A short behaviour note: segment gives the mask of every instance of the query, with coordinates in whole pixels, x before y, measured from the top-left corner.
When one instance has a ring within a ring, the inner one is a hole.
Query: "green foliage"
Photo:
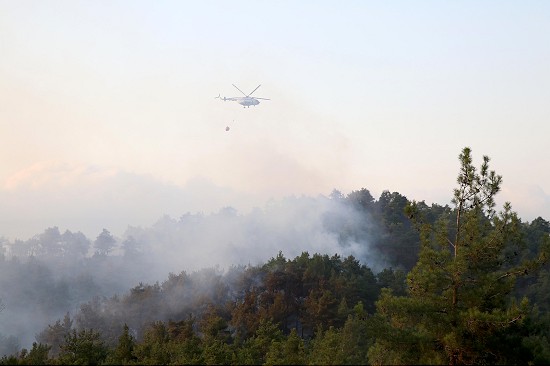
[[[526,320],[526,325],[524,328],[523,337],[520,339],[516,339],[516,349],[518,344],[522,346],[523,348],[528,349],[532,356],[532,363],[539,365],[546,365],[550,364],[550,314],[547,312],[541,314],[536,306],[530,315]]]
[[[321,329],[317,332],[315,338],[313,339],[309,353],[309,364],[331,365],[342,364],[354,365],[367,364],[367,352],[369,348],[374,342],[376,331],[375,325],[371,319],[362,311],[360,304],[355,309],[357,315],[350,315],[347,319],[343,327],[339,328],[331,327],[325,331]]]
[[[377,332],[376,325],[371,317],[368,317],[356,308],[356,314],[348,317],[341,331],[341,345],[340,349],[344,359],[344,364],[356,365],[361,364],[367,364],[368,362],[367,354],[369,347],[373,345]]]
[[[1,359],[0,357],[0,365],[18,365],[19,363],[19,361],[16,355],[12,354],[10,355],[3,355]]]
[[[344,364],[345,356],[342,351],[342,338],[341,331],[331,326],[328,330],[324,331],[321,329],[317,332],[311,346],[311,349],[309,359],[310,363],[317,365],[335,365]]]
[[[256,332],[253,336],[245,340],[237,350],[237,360],[236,364],[253,365],[264,364],[266,361],[266,355],[269,350],[271,343],[275,341],[279,342],[283,340],[284,338],[283,334],[278,325],[269,320],[264,319],[260,323]]]
[[[465,148],[459,156],[461,165],[453,200],[455,208],[451,215],[445,214],[434,224],[428,223],[423,217],[418,205],[414,201],[405,210],[420,231],[421,245],[418,262],[407,276],[408,296],[397,296],[385,289],[377,303],[377,315],[382,325],[382,331],[375,344],[369,351],[369,361],[374,364],[421,363],[505,363],[509,360],[498,344],[511,330],[520,325],[527,313],[528,306],[526,300],[517,305],[506,296],[514,289],[516,278],[538,268],[545,257],[517,262],[506,260],[504,253],[512,247],[521,248],[520,221],[507,202],[500,214],[496,214],[494,197],[499,190],[502,178],[489,169],[489,158],[485,156],[479,172],[473,167],[469,148]]]
[[[142,364],[169,364],[171,361],[171,357],[168,346],[169,340],[169,334],[165,323],[159,321],[150,325],[150,326],[145,332],[143,341],[135,347],[134,354]]]
[[[50,356],[54,358],[58,356],[61,351],[61,347],[65,342],[66,337],[71,333],[73,322],[70,317],[68,312],[63,319],[63,321],[57,320],[54,325],[50,325],[40,333],[36,336],[36,340],[40,343],[50,346]]]
[[[46,365],[50,363],[48,355],[51,348],[51,346],[46,345],[34,342],[30,351],[24,349],[20,352],[19,361],[19,365]]]
[[[77,333],[75,329],[65,338],[65,342],[61,347],[61,352],[59,356],[59,360],[62,364],[71,365],[93,365],[102,363],[106,358],[108,353],[108,349],[100,338],[100,334],[92,329],[88,330],[84,329]]]
[[[169,276],[162,284],[149,285],[141,283],[125,295],[94,299],[82,305],[74,318],[76,329],[95,329],[77,332],[69,315],[40,333],[31,351],[24,350],[1,360],[1,364],[244,364],[367,364],[550,363],[550,268],[544,266],[550,246],[550,224],[542,218],[523,224],[506,203],[500,213],[496,213],[494,197],[500,188],[501,178],[489,169],[486,156],[479,171],[473,167],[469,148],[460,153],[461,168],[452,208],[412,201],[397,192],[384,191],[377,202],[366,188],[344,196],[338,191],[330,197],[360,213],[357,222],[335,221],[329,213],[323,218],[326,230],[336,235],[341,244],[368,242],[373,253],[382,255],[390,267],[375,273],[358,258],[305,252],[293,259],[287,259],[281,251],[263,265],[233,267],[224,274],[215,268]],[[104,231],[95,243],[98,252],[94,259],[99,264],[111,249],[110,233]],[[136,256],[131,247],[138,245],[129,239],[125,244],[126,256]],[[44,236],[59,238],[59,232],[51,229]]]
[[[377,209],[380,226],[385,229],[380,239],[376,241],[376,247],[392,266],[400,266],[408,271],[416,263],[419,246],[419,239],[418,234],[412,227],[404,212],[405,208],[409,203],[406,197],[396,192],[384,191],[380,197]]]
[[[405,295],[407,290],[406,283],[406,274],[401,270],[395,270],[392,268],[386,268],[377,274],[377,283],[380,288],[387,288],[391,289],[393,294],[397,296],[401,296]]]
[[[203,346],[199,337],[193,332],[194,318],[189,319],[177,322],[170,321],[166,323],[158,321],[153,323],[146,329],[143,340],[135,345],[132,354],[134,362],[141,364],[148,364],[152,365],[163,364],[199,364],[203,363]]]
[[[271,344],[266,356],[266,364],[271,365],[301,365],[306,363],[306,353],[303,340],[297,335],[296,329],[292,329],[291,333],[284,340],[280,341],[274,340]]]
[[[212,365],[227,364],[231,363],[233,356],[231,347],[228,345],[231,339],[228,330],[228,323],[220,314],[218,309],[211,305],[207,309],[199,323],[199,328],[202,335],[202,341],[203,351],[202,356],[206,364]]]
[[[169,321],[167,327],[170,339],[168,347],[172,355],[172,363],[179,364],[198,364],[203,362],[201,339],[194,333],[194,319],[190,316],[188,319],[176,322],[172,321]]]
[[[110,353],[107,359],[106,364],[125,365],[137,359],[133,353],[136,343],[134,337],[130,333],[129,327],[124,323],[123,332],[119,338],[118,343],[114,349]]]
[[[15,352],[10,355],[4,355],[0,360],[0,365],[46,365],[50,364],[54,361],[49,358],[48,354],[51,347],[46,345],[41,344],[34,342],[32,347],[29,352],[25,347],[19,352]]]

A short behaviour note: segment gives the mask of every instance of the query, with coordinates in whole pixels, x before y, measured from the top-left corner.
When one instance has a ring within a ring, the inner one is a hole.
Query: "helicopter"
[[[251,105],[254,106],[258,105],[261,102],[258,100],[271,100],[267,98],[253,97],[250,96],[261,86],[261,84],[257,87],[251,92],[248,95],[243,92],[236,86],[237,85],[231,84],[245,96],[243,97],[221,97],[219,94],[216,98],[220,99],[224,101],[235,101],[242,105],[244,109],[245,108],[249,108]]]

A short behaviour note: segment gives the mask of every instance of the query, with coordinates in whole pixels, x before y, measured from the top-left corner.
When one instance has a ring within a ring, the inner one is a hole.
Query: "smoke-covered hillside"
[[[229,207],[212,214],[187,213],[178,218],[165,216],[149,227],[129,227],[119,238],[105,229],[95,238],[88,238],[79,232],[66,231],[61,233],[57,227],[52,227],[28,240],[3,241],[0,271],[0,297],[6,307],[0,315],[0,332],[4,338],[12,336],[18,338],[4,344],[17,343],[21,346],[27,346],[34,341],[36,333],[68,312],[74,313],[81,303],[98,296],[109,296],[126,291],[140,283],[150,284],[165,280],[169,274],[215,267],[222,271],[234,265],[253,265],[264,262],[280,251],[291,258],[304,252],[346,256],[351,255],[377,271],[389,264],[376,246],[385,230],[367,207],[375,202],[366,189],[345,196],[336,191],[329,197],[291,197],[278,201],[271,201],[262,209],[258,208],[244,215]]]
[[[57,227],[52,227],[26,241],[3,241],[0,265],[0,354],[14,354],[22,347],[28,348],[35,340],[53,346],[50,356],[55,357],[70,330],[97,329],[108,346],[113,348],[126,323],[138,341],[156,326],[163,327],[197,326],[200,330],[211,317],[225,319],[233,336],[249,337],[258,329],[258,319],[275,319],[283,332],[298,328],[303,336],[312,336],[316,326],[332,324],[341,328],[348,316],[358,311],[372,312],[383,287],[389,287],[397,294],[405,294],[404,276],[416,262],[419,249],[419,234],[404,213],[409,200],[401,194],[385,191],[376,201],[365,188],[344,196],[336,190],[328,197],[292,197],[269,204],[243,216],[229,206],[213,214],[187,213],[178,218],[164,217],[150,227],[130,227],[118,238],[105,229],[94,239],[69,231],[61,233]],[[510,258],[531,258],[538,250],[538,245],[550,232],[550,224],[540,217],[530,223],[521,223],[520,234],[525,240],[522,252],[510,251]],[[544,312],[549,307],[544,302],[548,272],[543,271],[539,279],[527,276],[514,291],[517,296],[527,295]],[[453,217],[450,207],[415,202],[415,206],[427,222],[434,224],[438,217]]]

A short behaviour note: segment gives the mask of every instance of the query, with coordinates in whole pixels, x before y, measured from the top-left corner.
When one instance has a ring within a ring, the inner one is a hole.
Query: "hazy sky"
[[[458,155],[464,146],[471,146],[477,166],[484,154],[492,158],[492,167],[505,179],[499,201],[509,200],[524,221],[541,216],[550,220],[550,1],[45,1],[0,0],[0,236],[25,239],[53,225],[95,237],[104,227],[119,235],[129,225],[150,225],[165,213],[177,217],[186,212],[215,211],[226,205],[244,211],[288,195],[328,195],[335,188],[345,193],[365,187],[377,198],[383,190],[397,191],[412,199],[448,204],[458,171]],[[239,96],[232,83],[247,92],[262,84],[253,95],[272,99],[249,109],[213,98],[217,95]]]

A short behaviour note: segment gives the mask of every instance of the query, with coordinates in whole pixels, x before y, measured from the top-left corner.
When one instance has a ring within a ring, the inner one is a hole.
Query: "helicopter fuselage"
[[[237,102],[242,105],[244,106],[242,107],[248,107],[257,105],[260,103],[259,100],[256,99],[251,97],[243,97]]]

